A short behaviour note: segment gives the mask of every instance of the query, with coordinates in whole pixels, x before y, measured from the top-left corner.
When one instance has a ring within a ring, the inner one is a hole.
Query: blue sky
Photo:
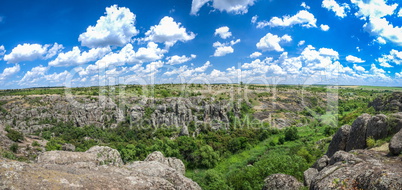
[[[396,0],[241,0],[185,0],[122,1],[103,0],[91,1],[87,0],[49,1],[20,1],[3,0],[0,9],[0,89],[45,86],[86,86],[125,83],[136,84],[167,83],[235,83],[242,81],[246,83],[287,84],[321,84],[402,86],[402,4]]]

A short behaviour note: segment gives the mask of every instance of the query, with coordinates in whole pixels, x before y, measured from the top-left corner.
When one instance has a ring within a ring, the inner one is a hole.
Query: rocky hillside
[[[386,96],[381,96],[377,98],[372,102],[368,105],[373,107],[377,111],[387,111],[398,112],[402,111],[402,92],[395,92],[391,94]]]
[[[119,122],[129,122],[133,125],[148,125],[154,127],[168,126],[187,127],[192,123],[202,124],[207,123],[217,129],[222,128],[227,128],[231,118],[236,117],[242,118],[241,114],[244,107],[252,107],[254,111],[253,116],[258,120],[272,123],[272,125],[280,128],[288,126],[301,119],[299,112],[303,111],[305,107],[312,108],[325,106],[327,95],[325,91],[316,92],[309,89],[282,87],[277,89],[264,86],[257,86],[230,88],[223,85],[213,85],[209,91],[202,86],[183,90],[175,86],[169,90],[163,86],[152,96],[139,95],[135,93],[128,93],[123,96],[117,94],[107,95],[93,95],[92,91],[85,88],[76,90],[83,90],[76,94],[44,94],[12,95],[12,93],[26,93],[31,92],[22,90],[15,92],[3,93],[0,97],[0,125],[9,126],[26,134],[30,134],[41,129],[54,126],[57,122],[70,123],[74,126],[81,127],[88,125],[93,125],[104,128],[116,128]],[[199,95],[187,96],[174,95],[174,93],[190,93]],[[158,94],[171,93],[165,97]]]
[[[333,137],[326,154],[315,162],[313,166],[304,172],[304,183],[310,190],[333,189],[391,189],[396,190],[402,188],[402,161],[398,155],[402,153],[402,112],[390,114],[389,116],[381,114],[376,115],[364,114],[360,116],[354,121],[352,125],[345,125],[340,128]],[[291,176],[275,174],[267,177],[264,189],[298,189],[302,186]],[[386,143],[377,148],[367,149],[372,147],[369,143],[374,143],[392,136],[390,143]]]
[[[229,118],[228,111],[238,115],[240,104],[235,104],[224,101],[216,101],[199,97],[184,98],[171,98],[155,99],[134,97],[125,99],[124,101],[117,98],[113,99],[105,96],[75,96],[71,97],[56,95],[47,95],[43,96],[5,96],[0,98],[2,112],[0,112],[0,125],[6,126],[10,126],[26,134],[29,134],[46,127],[51,127],[58,122],[71,123],[76,126],[80,127],[88,125],[94,125],[100,127],[116,127],[119,121],[128,121],[135,125],[149,125],[154,127],[167,126],[175,126],[180,127],[187,126],[192,122],[210,122],[218,128],[223,127],[229,122]]]
[[[50,151],[39,155],[35,163],[26,163],[0,158],[0,189],[145,189],[175,189],[180,190],[201,189],[197,183],[183,176],[185,171],[184,164],[179,160],[175,158],[166,158],[159,152],[155,152],[149,155],[145,161],[139,161],[124,165],[117,151],[108,147],[95,146],[85,152]]]

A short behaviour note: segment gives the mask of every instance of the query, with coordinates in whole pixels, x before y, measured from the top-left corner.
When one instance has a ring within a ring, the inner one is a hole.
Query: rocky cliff
[[[192,122],[200,124],[207,122],[216,128],[221,128],[226,126],[229,121],[229,111],[238,116],[239,110],[238,102],[232,103],[225,101],[216,101],[212,98],[209,99],[200,97],[178,98],[157,98],[159,99],[134,97],[122,99],[103,96],[83,96],[37,95],[32,96],[8,96],[0,97],[2,111],[0,113],[0,125],[6,126],[10,126],[26,134],[30,134],[40,129],[47,127],[51,127],[58,122],[68,123],[80,127],[88,125],[94,125],[100,127],[116,127],[119,121],[128,121],[133,125],[148,125],[153,127],[170,126],[181,127],[190,125]]]
[[[117,151],[108,147],[96,146],[85,152],[52,151],[41,154],[37,159],[35,163],[27,163],[9,160],[0,158],[0,189],[173,189],[187,190],[192,189],[198,190],[201,189],[197,183],[183,176],[184,166],[180,160],[173,158],[166,158],[159,153],[152,153],[146,161],[139,161],[124,165],[121,160],[120,155]],[[164,162],[167,160],[172,162]]]

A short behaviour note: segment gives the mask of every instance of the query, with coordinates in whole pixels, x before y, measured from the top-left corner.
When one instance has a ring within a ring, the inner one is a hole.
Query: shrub
[[[17,153],[18,149],[19,148],[17,143],[13,143],[10,147],[11,148],[9,148],[12,152]]]
[[[368,137],[366,140],[366,144],[368,148],[370,148],[374,147],[376,143],[374,138],[372,137]]]
[[[37,142],[37,141],[33,141],[32,144],[32,146],[37,147],[41,145]]]
[[[296,127],[292,126],[293,127],[286,128],[285,131],[285,139],[286,141],[290,141],[297,140],[299,138],[298,131]]]
[[[8,132],[6,136],[11,140],[15,142],[22,142],[20,141],[24,140],[23,134],[21,132],[14,130],[10,128],[6,128],[7,133]]]

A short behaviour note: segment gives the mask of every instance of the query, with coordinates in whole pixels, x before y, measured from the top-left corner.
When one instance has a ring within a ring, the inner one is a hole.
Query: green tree
[[[289,127],[285,129],[285,140],[288,141],[293,141],[298,139],[299,138],[298,131],[296,127],[292,126],[293,127]]]
[[[47,143],[45,147],[46,151],[59,150],[61,150],[63,144],[65,144],[65,141],[63,139],[55,137],[56,138],[53,138],[49,141]]]
[[[230,189],[228,185],[225,183],[224,176],[220,173],[214,170],[207,170],[202,178],[199,183],[203,190],[215,190],[217,189],[222,190],[228,190]]]
[[[219,155],[218,153],[214,151],[212,147],[208,145],[205,145],[200,148],[201,149],[196,150],[193,154],[195,165],[199,168],[213,168],[218,163],[219,159]]]

